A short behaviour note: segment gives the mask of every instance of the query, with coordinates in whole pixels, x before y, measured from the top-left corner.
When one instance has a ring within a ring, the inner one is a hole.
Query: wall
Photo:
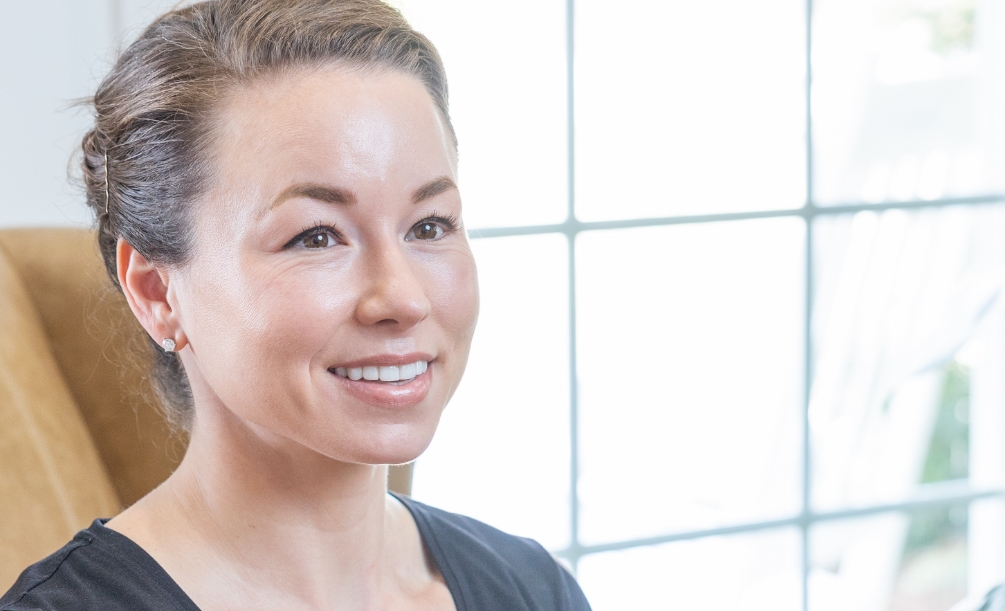
[[[76,101],[91,95],[110,64],[121,41],[133,35],[156,14],[176,4],[173,0],[4,0],[0,5],[0,170],[0,183],[3,187],[0,203],[0,227],[89,225],[92,217],[83,204],[82,190],[71,180],[77,160],[71,160],[90,121],[89,111],[74,105]]]

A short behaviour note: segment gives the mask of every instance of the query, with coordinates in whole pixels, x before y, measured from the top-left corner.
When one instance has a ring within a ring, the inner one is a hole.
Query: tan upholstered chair
[[[92,232],[74,229],[21,229],[0,231],[0,594],[8,588],[23,568],[56,550],[97,517],[111,517],[166,479],[184,452],[185,438],[171,432],[159,412],[145,376],[145,348],[140,327],[106,277]],[[392,468],[390,488],[408,494],[410,486],[410,467]]]

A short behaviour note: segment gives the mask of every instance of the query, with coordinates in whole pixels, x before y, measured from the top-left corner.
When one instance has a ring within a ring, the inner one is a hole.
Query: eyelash
[[[341,241],[342,237],[338,230],[332,227],[319,222],[307,227],[284,245],[284,249],[292,248],[301,243],[308,237],[320,233],[326,233],[332,237],[335,241]],[[451,213],[443,215],[434,210],[432,214],[417,221],[410,227],[410,232],[418,226],[424,223],[437,223],[443,226],[445,236],[455,232],[458,228],[458,219],[456,215]]]
[[[444,236],[454,233],[458,229],[459,223],[457,216],[452,213],[442,215],[434,209],[431,214],[413,223],[410,231],[424,223],[437,223],[443,226],[444,232]]]

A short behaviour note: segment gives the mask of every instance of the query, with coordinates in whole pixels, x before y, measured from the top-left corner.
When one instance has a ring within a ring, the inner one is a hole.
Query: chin
[[[409,463],[419,457],[428,447],[432,440],[435,426],[421,425],[411,423],[407,424],[382,425],[377,431],[349,440],[344,438],[326,443],[327,451],[317,449],[331,458],[345,462],[375,465],[392,465]]]

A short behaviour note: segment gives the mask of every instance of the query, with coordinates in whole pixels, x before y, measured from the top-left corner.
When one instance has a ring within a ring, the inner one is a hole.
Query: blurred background
[[[439,46],[450,77],[452,114],[460,140],[462,194],[482,282],[483,309],[468,371],[431,447],[415,466],[414,498],[538,539],[575,572],[597,611],[666,609],[808,611],[943,611],[1005,579],[1005,227],[1005,0],[411,0],[392,2]],[[87,225],[92,221],[67,170],[90,115],[71,103],[92,93],[116,52],[173,0],[1,0],[0,5],[0,226]]]

